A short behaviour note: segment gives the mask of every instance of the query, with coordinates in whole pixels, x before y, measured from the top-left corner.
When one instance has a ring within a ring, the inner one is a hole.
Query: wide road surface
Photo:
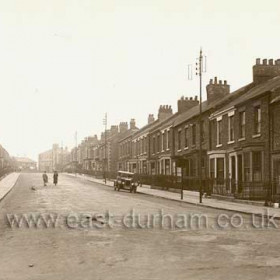
[[[270,221],[268,229],[266,218],[261,229],[261,218],[252,221],[252,217],[213,209],[195,206],[136,193],[115,192],[112,188],[64,175],[60,176],[58,185],[42,186],[41,174],[26,174],[21,175],[16,185],[4,200],[0,202],[0,279],[34,280],[46,279],[50,280],[77,279],[101,280],[105,279],[162,280],[197,279],[243,279],[280,279],[280,238],[279,229]],[[30,218],[32,213],[37,226],[29,220],[30,226],[22,217]],[[135,215],[134,226],[130,216],[133,210]],[[22,223],[18,226],[14,218],[21,219]],[[226,225],[232,219],[232,226]],[[202,215],[198,220],[197,214]]]

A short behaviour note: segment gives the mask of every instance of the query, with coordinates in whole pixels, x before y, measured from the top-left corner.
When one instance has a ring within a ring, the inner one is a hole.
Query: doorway
[[[280,159],[275,159],[273,163],[273,185],[275,186],[274,189],[274,194],[280,194]]]
[[[230,180],[231,192],[233,195],[236,191],[236,158],[235,156],[231,156],[231,176]]]
[[[238,155],[237,159],[238,167],[238,180],[237,184],[238,188],[238,193],[241,193],[242,191],[243,174],[243,159],[242,155]]]

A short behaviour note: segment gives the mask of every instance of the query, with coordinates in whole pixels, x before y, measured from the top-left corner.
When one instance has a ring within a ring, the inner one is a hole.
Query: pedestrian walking
[[[48,177],[46,171],[44,171],[43,176],[42,174],[44,185],[45,186],[47,186],[48,181]]]
[[[54,171],[53,178],[53,182],[55,186],[57,185],[58,181],[58,172],[56,171]]]

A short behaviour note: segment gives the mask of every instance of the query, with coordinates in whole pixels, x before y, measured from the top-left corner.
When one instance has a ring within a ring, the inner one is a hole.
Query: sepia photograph
[[[260,1],[184,0],[0,0],[0,92],[1,98],[0,121],[0,280],[253,280],[280,280],[280,2],[276,0]]]

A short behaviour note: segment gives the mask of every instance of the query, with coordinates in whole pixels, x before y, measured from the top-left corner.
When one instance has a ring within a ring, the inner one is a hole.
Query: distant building
[[[59,145],[57,144],[53,144],[52,149],[39,154],[38,163],[38,167],[39,171],[43,172],[44,171],[51,172],[55,170],[58,171],[63,171],[65,166],[69,165],[70,159],[70,153],[67,148],[59,147]]]
[[[37,170],[37,162],[29,158],[25,157],[15,157],[13,158],[15,167],[18,170],[24,170],[33,171]]]
[[[11,158],[9,154],[5,148],[3,148],[0,144],[0,172],[3,172],[1,171],[12,167],[13,165],[12,159]]]

